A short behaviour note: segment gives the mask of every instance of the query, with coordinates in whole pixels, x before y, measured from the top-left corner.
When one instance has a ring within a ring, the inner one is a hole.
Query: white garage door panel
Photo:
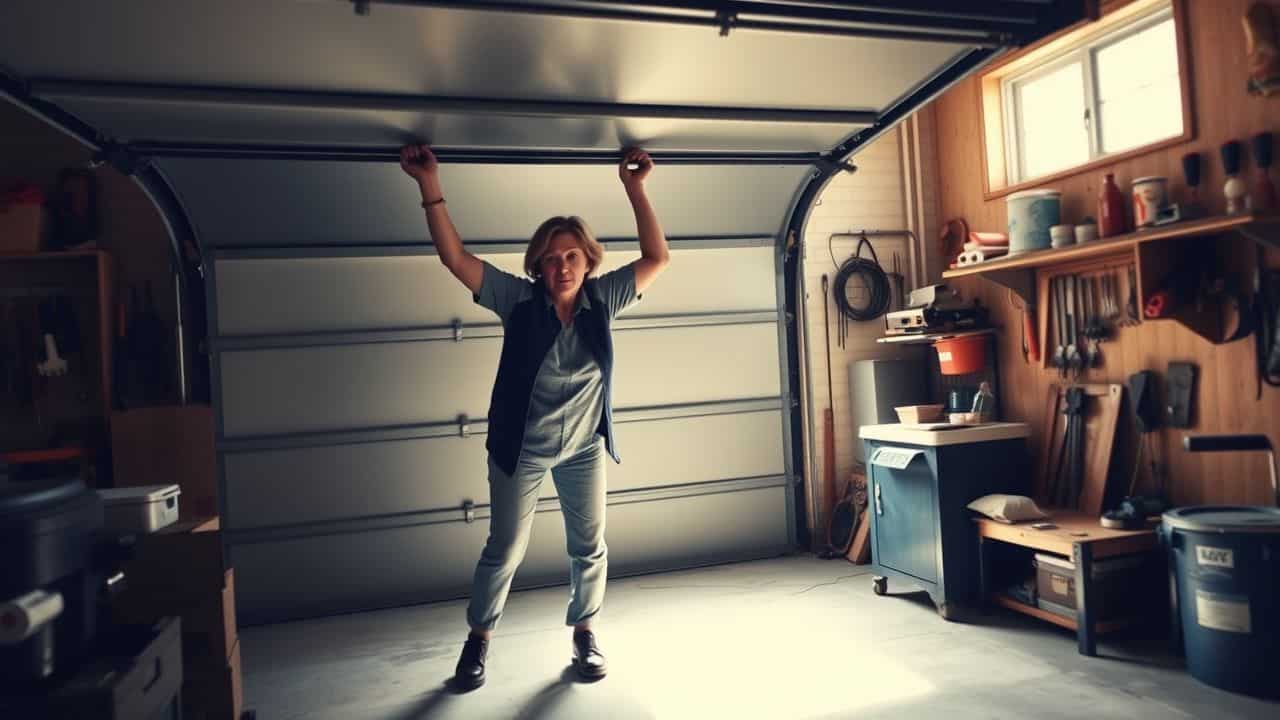
[[[485,434],[449,437],[228,454],[225,458],[229,528],[244,529],[372,517],[460,507],[465,499],[481,506],[489,504]],[[620,423],[616,434],[625,460],[620,466],[608,461],[608,490],[612,492],[739,478],[784,474],[779,411]],[[539,496],[549,498],[557,494],[548,476]],[[304,478],[305,490],[298,490],[298,478]]]
[[[497,315],[473,302],[472,297],[435,256],[412,256],[408,257],[218,260],[216,270],[219,304],[219,332],[224,335],[294,333],[399,328],[445,325],[458,317],[466,325],[497,323]],[[504,254],[485,256],[493,264],[511,272],[521,273],[522,255]]]
[[[209,247],[348,246],[422,243],[427,238],[420,191],[394,163],[164,158],[159,165],[183,195],[190,217]],[[600,238],[635,237],[635,219],[613,166],[533,164],[482,165],[445,163],[440,170],[452,218],[466,241],[526,241],[539,224],[553,214],[577,213],[584,216]],[[648,184],[649,195],[667,233],[674,237],[775,235],[810,167],[806,165],[735,165],[728,183],[724,165],[687,165],[662,166],[661,180]]]
[[[623,462],[619,466],[611,463],[608,470],[610,492],[729,479],[785,474],[782,444],[782,420],[780,410],[674,419],[650,422],[619,423],[615,430]]]
[[[774,247],[748,247],[677,250],[671,253],[671,264],[644,293],[643,300],[630,308],[622,317],[634,317],[677,314],[772,310],[776,307]],[[602,268],[605,272],[639,258],[639,251],[607,252]]]
[[[237,335],[364,330],[448,325],[457,317],[467,325],[496,323],[497,317],[477,304],[434,255],[403,257],[219,260],[216,266],[219,333]],[[767,310],[776,306],[774,252],[773,247],[675,250],[668,270],[646,291],[644,300],[628,312],[635,316]],[[511,273],[523,276],[523,253],[482,254],[482,258]],[[600,273],[612,270],[640,257],[638,251],[607,251]]]
[[[479,418],[486,416],[501,345],[501,338],[479,338],[460,342],[442,341],[226,352],[221,359],[225,436],[232,437],[387,426],[450,421],[462,413]],[[615,332],[616,362],[614,408],[640,407],[780,395],[775,324],[666,328]]]
[[[458,342],[393,343],[279,350],[262,350],[224,353],[221,358],[224,432],[227,437],[386,426],[453,420],[460,413],[484,418],[497,369],[501,338],[484,338]]]
[[[468,524],[455,522],[270,542],[233,545],[231,560],[237,573],[237,601],[241,623],[258,623],[297,617],[418,603],[466,595],[487,533],[486,521]],[[607,538],[612,575],[762,556],[783,550],[787,542],[783,488],[773,487],[749,491],[609,506]],[[562,516],[557,511],[537,513],[526,561],[516,576],[517,587],[568,581]]]
[[[386,515],[461,506],[468,499],[479,505],[488,504],[486,434],[446,437],[228,454],[224,461],[227,483],[228,513],[235,529]],[[300,477],[306,490],[299,490]]]
[[[624,408],[779,396],[780,390],[777,326],[769,323],[739,325],[669,328],[614,332],[616,366],[613,400],[614,408]]]

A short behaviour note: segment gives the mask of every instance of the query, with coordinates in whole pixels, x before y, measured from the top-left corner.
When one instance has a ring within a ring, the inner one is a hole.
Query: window
[[[1044,61],[1000,79],[1000,94],[1003,105],[1007,185],[1028,181],[1184,134],[1183,89],[1179,69],[1178,37],[1171,1],[1163,0],[1149,10]]]

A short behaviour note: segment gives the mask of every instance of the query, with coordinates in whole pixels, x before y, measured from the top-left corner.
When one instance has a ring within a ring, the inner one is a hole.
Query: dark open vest
[[[548,305],[544,284],[535,282],[532,297],[515,305],[506,325],[500,363],[491,398],[486,446],[499,468],[508,475],[513,475],[523,443],[525,428],[532,390],[538,371],[562,328],[553,308]],[[597,431],[605,437],[606,449],[616,462],[620,462],[615,446],[612,424],[611,381],[613,361],[613,350],[608,309],[600,295],[594,279],[587,279],[582,286],[591,306],[574,317],[577,328],[603,372],[603,412]]]

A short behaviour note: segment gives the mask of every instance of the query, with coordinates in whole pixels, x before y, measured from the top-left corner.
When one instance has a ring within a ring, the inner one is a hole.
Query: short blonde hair
[[[577,216],[556,216],[544,221],[533,234],[525,254],[524,263],[525,272],[533,279],[541,278],[540,261],[554,237],[561,233],[569,233],[576,238],[587,259],[589,276],[601,264],[604,254],[604,248],[596,239],[584,220]]]

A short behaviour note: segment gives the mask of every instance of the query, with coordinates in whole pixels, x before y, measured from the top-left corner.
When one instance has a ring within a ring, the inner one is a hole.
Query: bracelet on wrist
[[[428,201],[424,200],[421,205],[424,209],[428,209],[433,206],[439,204],[445,203],[445,197],[440,197],[440,198],[433,200]]]

